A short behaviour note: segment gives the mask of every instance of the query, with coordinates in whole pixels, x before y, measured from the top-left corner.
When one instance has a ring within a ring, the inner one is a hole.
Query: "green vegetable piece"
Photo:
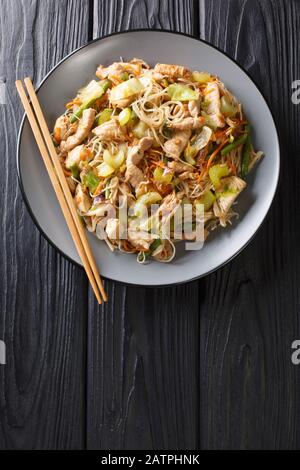
[[[144,261],[151,256],[151,254],[155,252],[155,251],[162,243],[161,239],[155,239],[150,246],[149,251],[150,252],[144,252]]]
[[[162,168],[158,167],[154,170],[153,174],[155,182],[161,183],[170,184],[173,178],[173,174],[171,172],[166,174],[164,174],[164,170]]]
[[[137,94],[141,92],[144,88],[143,84],[142,83],[138,78],[134,77],[119,84],[112,88],[110,95],[110,102],[113,103],[117,102],[124,99],[132,97]]]
[[[229,101],[225,96],[222,96],[220,102],[221,100],[221,111],[224,115],[229,116],[234,116],[237,112],[238,111],[236,107],[231,103]]]
[[[77,165],[72,165],[70,168],[73,178],[75,178],[77,180],[79,179],[79,175],[80,175],[79,169]]]
[[[219,188],[221,185],[221,178],[229,175],[229,169],[227,165],[226,164],[224,165],[219,164],[212,166],[209,170],[209,176],[212,183],[215,189]]]
[[[84,110],[89,108],[93,106],[96,101],[106,92],[109,87],[111,83],[109,80],[104,80],[101,82],[95,82],[98,83],[98,89],[92,97],[88,100],[82,103],[82,104],[75,113],[71,116],[69,120],[71,124],[75,122],[76,122],[76,120],[80,119]]]
[[[99,176],[105,178],[109,176],[113,173],[114,173],[115,169],[104,161],[97,167],[98,173]]]
[[[169,95],[172,100],[177,101],[185,101],[196,100],[200,97],[199,96],[198,92],[192,88],[186,85],[177,84],[173,84],[168,86],[167,90]]]
[[[193,158],[197,155],[198,151],[196,147],[191,145],[190,146],[190,142],[186,148],[185,147],[184,153],[184,157],[187,163],[188,163],[195,166],[196,162]]]
[[[129,75],[128,72],[123,72],[120,77],[122,81],[127,81],[129,79]]]
[[[203,204],[204,208],[204,211],[208,211],[212,206],[216,199],[216,197],[212,191],[208,190],[200,197],[200,198],[195,201],[197,205],[198,204]]]
[[[173,129],[172,129],[165,123],[164,122],[162,130],[165,137],[169,139],[173,136]]]
[[[113,110],[109,108],[105,108],[98,116],[97,121],[97,125],[100,125],[104,123],[109,121],[111,118],[113,111]]]
[[[205,72],[194,71],[192,74],[192,80],[199,83],[203,84],[207,82],[211,81],[211,76],[209,73]]]
[[[249,172],[249,166],[251,149],[251,145],[250,126],[248,125],[247,124],[246,129],[248,133],[246,142],[243,151],[241,165],[241,176],[244,180]]]
[[[245,134],[244,134],[232,143],[224,147],[221,151],[221,155],[224,156],[231,152],[233,150],[237,148],[241,145],[242,145],[247,141],[248,135],[246,132]]]
[[[127,124],[131,118],[132,117],[131,108],[127,107],[128,108],[123,109],[119,115],[118,117],[120,125],[123,126]]]
[[[147,131],[149,128],[143,121],[139,121],[136,125],[132,130],[133,135],[137,138],[140,139],[146,136],[147,135]]]
[[[140,196],[135,204],[134,209],[134,215],[140,217],[144,214],[143,213],[144,206],[149,206],[153,204],[155,204],[161,201],[162,197],[161,196],[158,192],[152,191],[154,192],[149,192]]]
[[[100,182],[100,180],[97,176],[93,171],[90,171],[90,172],[83,176],[83,184],[88,187],[91,193],[93,193],[97,188]]]
[[[117,152],[118,153],[113,155],[106,149],[103,154],[103,159],[105,163],[114,169],[118,169],[124,162],[125,158],[125,153],[123,149],[121,147],[120,150]]]

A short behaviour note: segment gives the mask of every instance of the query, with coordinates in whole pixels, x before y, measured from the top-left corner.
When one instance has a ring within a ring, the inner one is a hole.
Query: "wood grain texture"
[[[0,0],[0,67],[2,78],[6,79],[6,105],[0,105],[0,138],[2,169],[0,176],[2,221],[0,229],[0,338],[5,340],[7,348],[7,364],[0,367],[0,448],[11,449],[52,448],[80,448],[84,446],[85,432],[85,379],[84,375],[87,285],[84,273],[61,257],[39,234],[26,210],[18,187],[15,158],[18,127],[20,123],[22,112],[14,85],[15,79],[31,75],[36,83],[67,53],[88,40],[88,26],[89,2],[73,0],[57,2],[53,0],[43,1]]]
[[[299,36],[300,4],[295,1],[274,1],[204,0],[199,3],[200,35],[225,51],[247,69],[265,94],[274,113],[281,137],[282,154],[281,183],[274,203],[265,223],[247,249],[229,265],[204,281],[203,300],[200,315],[201,346],[200,351],[200,443],[203,448],[229,449],[236,448],[277,449],[300,448],[300,418],[299,401],[300,369],[291,364],[291,342],[299,336],[299,305],[300,257],[298,246],[300,230],[298,205],[300,201],[299,176],[299,108],[291,103],[292,81],[300,77],[299,48]]]
[[[90,296],[88,338],[88,369],[87,448],[112,449],[190,449],[197,446],[198,432],[198,418],[197,414],[198,398],[197,378],[199,338],[198,291],[196,284],[166,289],[127,288],[118,284],[106,283],[110,303],[102,308],[98,308]],[[101,1],[94,1],[94,37],[133,27],[164,27],[193,33],[192,1],[185,1],[184,15],[180,1]]]

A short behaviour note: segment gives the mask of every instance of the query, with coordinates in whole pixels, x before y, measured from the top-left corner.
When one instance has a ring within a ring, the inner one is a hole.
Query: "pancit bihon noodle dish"
[[[106,241],[110,249],[136,254],[138,262],[145,263],[151,257],[160,262],[170,262],[175,256],[175,242],[179,239],[196,240],[198,217],[197,207],[201,207],[201,217],[203,240],[218,226],[225,227],[237,214],[234,209],[236,200],[245,187],[247,175],[261,157],[263,152],[255,152],[251,142],[251,130],[241,105],[218,78],[206,72],[192,71],[183,66],[157,63],[153,69],[141,59],[134,59],[129,62],[117,62],[105,67],[100,65],[95,73],[100,80],[93,80],[78,92],[76,97],[66,105],[66,112],[56,120],[53,135],[53,139],[79,213],[86,225],[87,229]],[[178,229],[176,216],[188,204],[191,221],[188,230]],[[127,215],[125,231],[121,222],[121,212],[125,206]]]

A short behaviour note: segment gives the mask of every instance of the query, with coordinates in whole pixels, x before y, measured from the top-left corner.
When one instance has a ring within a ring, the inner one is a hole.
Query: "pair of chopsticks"
[[[92,253],[86,236],[85,231],[76,209],[72,195],[59,160],[46,122],[36,94],[30,78],[25,78],[24,81],[30,100],[28,98],[22,83],[20,80],[16,81],[16,87],[32,130],[37,144],[62,211],[71,235],[80,257],[89,280],[99,304],[102,304],[102,299],[107,302],[107,297]]]

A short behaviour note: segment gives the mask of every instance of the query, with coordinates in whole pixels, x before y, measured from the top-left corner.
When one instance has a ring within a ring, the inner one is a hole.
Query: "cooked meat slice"
[[[80,161],[85,160],[92,157],[92,152],[85,147],[83,143],[70,151],[69,150],[68,155],[65,161],[65,165],[69,170],[73,165],[78,166],[80,162]]]
[[[55,123],[53,135],[55,140],[59,145],[62,140],[64,140],[69,128],[69,120],[67,116],[66,115],[62,115],[57,119]]]
[[[177,159],[181,156],[180,155],[186,146],[191,136],[191,130],[189,129],[187,130],[180,130],[176,131],[174,135],[170,140],[166,141],[164,145],[164,149],[167,155],[168,156]]]
[[[98,78],[102,79],[106,78],[110,79],[114,83],[119,83],[122,79],[122,75],[127,72],[135,75],[139,75],[141,68],[141,64],[132,62],[128,63],[124,62],[115,62],[109,66],[105,67],[101,65],[97,68],[96,74]]]
[[[199,128],[204,125],[205,121],[205,118],[201,117],[187,117],[176,123],[170,123],[169,126],[170,128],[180,130],[184,130],[195,129]]]
[[[151,137],[143,137],[139,142],[139,146],[141,151],[144,152],[149,149],[150,149],[154,141],[155,140]]]
[[[138,144],[134,146],[129,149],[128,154],[126,161],[126,165],[130,164],[137,165],[138,165],[143,157],[145,151],[149,149],[153,143],[153,138],[151,137],[145,137],[140,140]]]
[[[109,239],[114,240],[116,240],[119,236],[118,231],[119,233],[119,219],[113,218],[111,218],[107,220],[107,222],[105,230]]]
[[[76,188],[75,195],[75,202],[79,210],[84,213],[88,211],[90,209],[91,205],[91,199],[87,193],[85,193],[81,185],[79,183]]]
[[[126,175],[126,181],[130,182],[131,185],[135,188],[143,181],[144,177],[144,175],[141,169],[136,166],[132,164],[128,164],[127,167],[125,177]]]
[[[128,239],[131,244],[135,247],[139,249],[145,250],[149,250],[150,246],[155,239],[156,237],[155,235],[147,232],[148,231],[137,230],[132,228],[128,228]]]
[[[196,117],[199,115],[200,111],[200,100],[192,100],[188,102],[188,110],[191,116],[195,118]]]
[[[129,185],[126,183],[121,183],[119,186],[120,197],[122,197],[125,199],[127,206],[128,207],[129,207],[134,204],[135,200]]]
[[[63,153],[68,152],[73,149],[84,141],[84,140],[89,134],[93,125],[95,119],[96,111],[90,108],[83,111],[83,114],[80,120],[75,134],[67,138],[67,140],[61,142],[61,150]]]
[[[93,134],[94,134],[102,140],[111,141],[124,141],[126,138],[122,129],[117,119],[114,118],[110,120],[93,129]]]
[[[220,100],[220,96],[219,89],[217,83],[213,82],[209,82],[206,88],[205,93],[205,101],[208,103],[206,112],[210,117],[217,127],[224,127],[225,123],[224,117],[221,113],[220,108],[221,107]]]
[[[70,189],[71,193],[74,194],[76,189],[76,184],[74,180],[70,177],[66,177],[66,180]]]
[[[137,64],[144,68],[148,69],[150,68],[149,64],[142,59],[138,58],[133,58],[130,62],[130,64]]]
[[[216,216],[219,208],[222,214],[226,214],[229,210],[234,202],[242,191],[246,186],[246,182],[240,178],[235,176],[231,176],[222,179],[222,185],[218,192],[219,195],[216,202],[214,204],[214,212]]]
[[[191,71],[187,68],[182,66],[169,64],[165,64],[157,63],[154,68],[154,72],[162,75],[167,76],[174,78],[187,78],[191,76]]]
[[[189,171],[186,171],[179,174],[178,177],[179,179],[184,181],[185,180],[191,179],[191,180],[195,179],[195,174],[194,176],[193,170],[192,172],[190,167]]]
[[[161,221],[162,225],[173,216],[180,205],[180,203],[176,196],[174,192],[165,197],[160,207],[158,208],[157,213],[159,213],[161,217]]]
[[[133,146],[129,149],[128,154],[126,161],[126,169],[125,178],[126,182],[130,182],[131,185],[136,188],[144,179],[144,174],[137,166],[143,158],[144,152],[150,148],[153,143],[153,137],[144,137],[139,141],[138,145]]]

